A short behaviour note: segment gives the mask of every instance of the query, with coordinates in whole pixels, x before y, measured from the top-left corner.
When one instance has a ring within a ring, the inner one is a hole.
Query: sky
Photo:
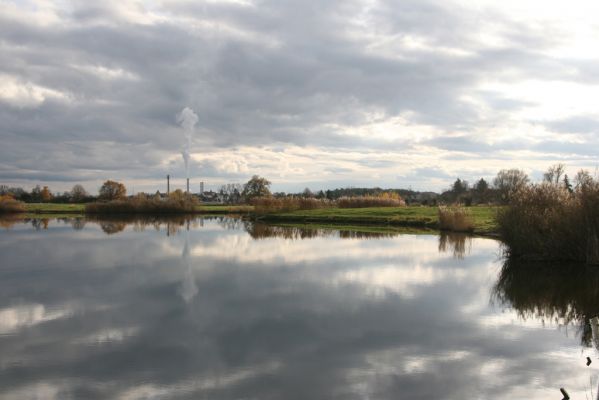
[[[80,182],[93,194],[106,178],[124,182],[130,192],[165,190],[165,175],[170,173],[174,187],[184,187],[187,132],[179,117],[185,108],[193,110],[198,122],[192,127],[189,160],[192,190],[197,191],[202,180],[210,190],[227,183],[243,183],[256,173],[269,179],[275,191],[317,190],[340,187],[383,187],[441,191],[458,177],[473,182],[481,177],[491,180],[500,169],[521,168],[537,180],[550,164],[565,163],[570,176],[583,167],[594,172],[599,165],[599,34],[599,3],[590,1],[453,1],[401,0],[129,1],[0,1],[0,184],[30,188],[40,183],[61,192]]]

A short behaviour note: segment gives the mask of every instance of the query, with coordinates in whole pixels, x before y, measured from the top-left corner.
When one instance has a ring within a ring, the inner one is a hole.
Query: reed
[[[564,260],[582,262],[589,264],[599,264],[599,184],[592,179],[579,186],[571,193],[561,186],[545,182],[541,184],[531,185],[521,189],[514,194],[510,206],[500,210],[497,216],[497,226],[505,245],[505,251],[507,256],[543,260]]]
[[[25,205],[23,202],[16,200],[10,195],[0,195],[0,213],[21,213],[26,211]]]
[[[439,229],[456,232],[472,232],[474,229],[474,220],[466,208],[460,205],[454,205],[452,206],[443,206],[438,208]]]
[[[298,197],[284,197],[280,198],[270,197],[260,197],[252,199],[252,204],[254,207],[254,211],[259,214],[264,214],[276,212],[286,212],[300,210],[308,210],[332,207],[334,203],[325,199],[306,198]]]
[[[86,204],[85,209],[85,213],[96,214],[135,214],[139,213],[158,214],[193,213],[199,204],[198,200],[194,196],[183,194],[179,194],[175,192],[166,198],[162,198],[155,196],[150,197],[142,194],[125,200],[117,200],[106,202],[98,202]]]
[[[398,195],[385,193],[378,196],[363,196],[341,197],[336,202],[337,207],[342,208],[356,208],[379,207],[402,207],[406,205],[405,201]]]

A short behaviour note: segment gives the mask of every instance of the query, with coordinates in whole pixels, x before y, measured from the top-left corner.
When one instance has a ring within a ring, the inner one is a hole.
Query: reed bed
[[[300,210],[320,209],[334,206],[334,203],[325,199],[305,198],[299,197],[284,197],[280,198],[270,197],[259,197],[252,200],[251,204],[254,206],[254,211],[259,214],[263,214],[275,212],[286,212]]]
[[[0,214],[5,213],[21,213],[26,211],[25,204],[23,202],[16,200],[11,196],[7,195],[0,195]]]
[[[397,195],[393,196],[387,195],[382,195],[380,196],[363,196],[343,197],[339,198],[336,202],[337,207],[342,208],[356,208],[379,207],[402,207],[406,205],[405,201]]]
[[[466,208],[460,205],[454,205],[452,206],[443,206],[438,208],[439,229],[456,232],[472,232],[474,229],[474,220]]]
[[[85,206],[85,212],[93,214],[131,214],[144,213],[165,214],[188,213],[194,212],[199,204],[198,200],[194,197],[189,195],[181,195],[177,196],[170,196],[167,198],[163,198],[140,196],[124,200],[117,200],[106,202],[100,202],[90,203]]]
[[[571,193],[563,187],[549,183],[543,183],[522,188],[512,196],[512,204],[499,212],[497,216],[497,225],[506,247],[506,255],[541,260],[565,260],[583,262],[590,264],[599,264],[599,183],[592,179],[579,186]]]

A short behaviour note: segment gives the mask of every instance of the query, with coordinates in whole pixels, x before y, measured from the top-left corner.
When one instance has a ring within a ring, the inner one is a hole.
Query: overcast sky
[[[106,178],[121,180],[133,191],[164,189],[164,176],[169,172],[182,187],[185,174],[182,152],[187,141],[177,115],[187,106],[199,117],[191,140],[190,165],[192,190],[198,190],[202,179],[210,189],[229,182],[244,182],[255,173],[271,179],[274,190],[317,189],[352,186],[411,187],[418,190],[443,190],[458,176],[467,179],[492,178],[499,169],[518,167],[537,178],[551,163],[564,162],[572,175],[580,168],[594,170],[599,164],[599,3],[590,1],[458,1],[394,0],[186,1],[0,1],[0,184],[31,186],[43,183],[60,192],[80,182],[93,193]]]

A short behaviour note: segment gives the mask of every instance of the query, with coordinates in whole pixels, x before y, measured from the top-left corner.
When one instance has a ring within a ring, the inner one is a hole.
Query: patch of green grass
[[[332,223],[349,225],[364,224],[378,225],[382,224],[409,227],[438,228],[438,207],[424,207],[416,206],[414,207],[381,207],[344,209],[338,208],[328,208],[268,214],[261,216],[263,220],[279,223],[294,222],[328,224]],[[495,231],[494,217],[498,207],[475,206],[466,208],[474,220],[474,233],[487,234]]]
[[[85,204],[70,204],[48,203],[26,203],[26,212],[39,214],[40,213],[52,214],[57,213],[84,213],[85,208]]]
[[[254,207],[249,205],[200,205],[196,207],[196,211],[201,213],[218,214],[226,214],[249,213],[254,210]]]

